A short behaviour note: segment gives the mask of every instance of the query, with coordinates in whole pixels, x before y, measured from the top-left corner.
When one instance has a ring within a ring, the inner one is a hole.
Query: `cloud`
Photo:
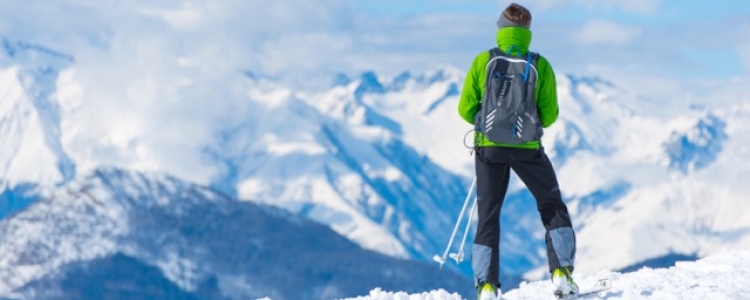
[[[355,47],[351,36],[340,33],[315,32],[311,33],[296,33],[277,37],[266,42],[261,45],[259,55],[265,59],[259,62],[261,69],[271,73],[280,73],[295,72],[301,70],[319,70],[329,68],[330,65],[340,69],[345,68],[341,62],[342,58],[353,52]]]
[[[0,15],[0,36],[45,46],[74,56],[76,61],[71,70],[65,73],[63,86],[78,86],[82,91],[75,98],[60,102],[82,103],[76,107],[62,108],[72,122],[63,123],[64,144],[78,164],[80,173],[103,163],[142,170],[167,170],[188,179],[206,184],[217,171],[203,159],[204,147],[214,142],[218,132],[246,121],[260,110],[247,100],[244,72],[272,73],[307,71],[320,68],[351,48],[347,35],[337,34],[351,21],[352,9],[346,2],[337,0],[322,1],[308,0],[266,1],[253,0],[181,1],[153,0],[115,1],[80,0],[54,1],[29,0],[20,2],[4,3]]]
[[[216,143],[218,133],[252,120],[264,108],[247,99],[247,83],[242,74],[247,71],[272,77],[290,78],[300,82],[321,80],[316,72],[359,71],[369,69],[399,71],[446,63],[445,53],[454,53],[462,61],[470,62],[473,57],[460,50],[463,40],[494,41],[493,20],[488,20],[486,37],[477,38],[476,23],[468,16],[432,15],[402,20],[356,14],[345,2],[302,0],[272,1],[221,0],[217,1],[97,1],[71,0],[46,6],[31,0],[28,4],[20,4],[0,12],[2,35],[47,46],[75,56],[74,70],[66,75],[66,85],[73,84],[81,87],[80,99],[70,100],[83,104],[67,112],[67,119],[75,119],[63,126],[65,137],[65,144],[82,173],[101,164],[106,164],[141,170],[164,170],[195,182],[208,183],[220,170],[213,164],[206,162],[205,147]],[[21,15],[42,15],[58,23],[59,27],[28,21]],[[55,15],[54,11],[77,13]]]
[[[194,30],[199,28],[206,23],[205,15],[202,13],[200,8],[195,5],[188,3],[183,3],[182,7],[175,9],[163,9],[148,7],[141,8],[136,10],[144,15],[154,17],[161,19],[169,24],[174,28],[186,30]]]
[[[475,55],[494,46],[496,9],[487,14],[453,13],[418,14],[400,17],[357,11],[348,0],[294,0],[276,1],[254,0],[139,0],[125,1],[69,0],[61,1],[27,0],[4,3],[0,13],[0,36],[44,45],[76,57],[75,69],[67,79],[82,87],[80,108],[75,111],[77,124],[70,124],[67,132],[83,132],[66,143],[80,154],[77,160],[91,162],[114,162],[143,169],[165,169],[192,180],[204,183],[215,171],[201,161],[202,148],[215,140],[216,132],[245,122],[260,109],[246,99],[243,72],[249,71],[296,82],[327,81],[320,73],[356,72],[371,69],[386,75],[408,70],[414,72],[448,64],[467,70]],[[582,26],[540,19],[535,20],[533,49],[541,52],[563,71],[580,71],[591,65],[600,65],[617,70],[627,68],[620,62],[627,61],[655,76],[667,76],[690,66],[691,61],[681,53],[682,49],[710,44],[739,51],[746,68],[750,68],[747,45],[723,44],[742,33],[713,20],[689,28],[680,24],[644,29],[604,20],[590,20]],[[594,10],[620,10],[645,14],[656,11],[661,3],[650,0],[620,1],[535,1],[529,2],[540,7],[554,8],[573,6]]]
[[[622,45],[630,43],[641,35],[641,29],[637,27],[622,25],[611,21],[594,19],[589,21],[577,32],[573,34],[573,38],[578,41],[585,44],[599,44]]]
[[[101,163],[142,170],[165,170],[196,182],[207,183],[219,170],[206,161],[204,148],[216,142],[217,133],[238,126],[262,111],[258,104],[247,100],[247,82],[243,75],[246,70],[273,77],[300,74],[301,80],[319,80],[309,74],[322,70],[339,71],[392,64],[402,70],[411,68],[410,61],[397,54],[395,59],[383,59],[392,55],[392,47],[413,47],[406,38],[410,33],[394,34],[395,40],[378,40],[369,38],[383,34],[381,28],[388,27],[395,33],[400,25],[382,19],[364,16],[360,19],[349,4],[342,0],[299,0],[273,1],[253,0],[181,1],[151,0],[116,1],[76,0],[56,1],[27,0],[3,5],[0,15],[0,36],[41,45],[72,55],[76,61],[72,70],[67,71],[61,86],[77,86],[82,92],[60,92],[77,95],[60,103],[81,103],[75,107],[63,107],[67,122],[62,127],[64,143],[83,173]],[[439,28],[417,21],[408,26],[426,32],[429,28],[435,35]],[[433,54],[431,63],[445,63],[438,52]]]

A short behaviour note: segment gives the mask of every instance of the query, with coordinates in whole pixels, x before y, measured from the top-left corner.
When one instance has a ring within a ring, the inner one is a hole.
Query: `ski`
[[[611,279],[609,278],[603,278],[597,280],[593,285],[585,288],[581,288],[578,294],[571,295],[566,298],[560,298],[555,295],[557,297],[554,299],[586,299],[599,293],[609,290],[612,286]],[[507,300],[509,299],[501,296],[499,300]]]
[[[599,279],[594,285],[585,289],[581,289],[578,294],[577,297],[579,298],[597,294],[601,292],[609,290],[611,287],[611,280],[608,278],[602,278],[604,279]]]
[[[564,296],[558,292],[555,292],[556,299],[561,300],[580,299],[585,298],[588,296],[592,296],[599,293],[611,289],[611,282],[609,278],[604,278],[599,280],[592,286],[584,289],[580,289],[578,294],[572,294],[567,296]]]

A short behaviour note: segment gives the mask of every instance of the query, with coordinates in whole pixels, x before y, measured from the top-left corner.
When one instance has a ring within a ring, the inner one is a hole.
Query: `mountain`
[[[677,299],[691,300],[714,299],[747,299],[750,295],[750,290],[742,279],[750,275],[750,252],[746,249],[722,251],[695,262],[680,262],[674,267],[667,269],[652,269],[646,267],[630,273],[602,272],[585,277],[574,275],[577,281],[582,287],[591,286],[600,279],[610,278],[613,286],[607,291],[584,297],[588,299]],[[402,299],[425,300],[455,300],[464,299],[459,295],[450,293],[441,289],[418,294],[410,294],[406,292],[395,292],[391,290],[378,288],[372,290],[368,295],[349,299],[366,300],[389,300]],[[531,300],[551,298],[553,288],[549,280],[525,283],[518,289],[506,290],[503,295],[503,299],[515,300],[520,299]]]
[[[743,200],[747,190],[740,180],[748,175],[749,166],[745,163],[742,143],[750,138],[746,119],[750,100],[741,98],[731,107],[714,106],[709,103],[677,103],[671,99],[654,99],[625,90],[603,78],[568,75],[558,77],[558,89],[561,114],[558,122],[546,130],[543,143],[556,168],[564,196],[574,217],[574,224],[579,235],[578,270],[588,274],[603,269],[617,270],[651,261],[654,266],[669,263],[670,257],[702,257],[726,247],[749,244],[746,217]],[[449,69],[419,76],[403,73],[392,80],[382,79],[385,90],[361,95],[361,101],[377,113],[396,122],[404,141],[442,167],[471,178],[473,159],[462,149],[461,138],[471,128],[456,117],[457,94],[452,91],[462,82],[461,72]],[[539,223],[533,198],[518,179],[514,179],[502,214],[503,272],[524,275],[531,279],[544,277],[546,258],[539,245],[543,244],[543,229]],[[336,97],[330,93],[308,102],[322,106]]]
[[[72,179],[75,174],[75,165],[63,149],[60,137],[60,116],[58,107],[52,96],[56,91],[56,81],[59,71],[74,63],[74,58],[41,46],[15,41],[0,37],[0,93],[1,97],[0,106],[0,201],[0,218],[24,207],[33,201],[40,188],[62,184]]]
[[[740,182],[750,169],[744,158],[742,143],[750,138],[747,128],[748,98],[730,107],[702,107],[685,103],[685,110],[664,109],[672,105],[668,99],[658,101],[637,96],[596,80],[575,81],[569,77],[562,80],[562,85],[574,87],[561,96],[561,105],[568,110],[561,119],[562,124],[549,132],[556,150],[563,145],[567,150],[577,145],[590,145],[572,155],[564,155],[565,151],[553,151],[556,160],[566,162],[558,168],[561,184],[574,212],[580,240],[589,240],[580,244],[578,270],[588,273],[605,268],[617,270],[638,262],[676,254],[702,257],[728,247],[750,244],[749,227],[744,200],[747,190]],[[575,128],[584,133],[575,143],[560,143],[567,138],[557,130]],[[574,105],[566,101],[575,100],[581,103]]]
[[[77,170],[112,164],[128,170],[158,170],[183,178],[199,178],[195,181],[236,199],[280,207],[294,216],[324,224],[364,248],[398,258],[431,262],[432,256],[443,252],[473,176],[473,159],[468,148],[472,126],[457,117],[456,108],[464,71],[449,67],[419,74],[405,72],[391,78],[370,71],[357,76],[338,74],[330,88],[302,90],[251,71],[225,75],[232,80],[226,86],[187,80],[174,86],[165,80],[165,94],[189,98],[192,91],[214,91],[207,96],[215,107],[230,107],[208,112],[190,111],[184,116],[170,109],[134,106],[127,114],[137,116],[140,132],[124,121],[115,131],[99,130],[96,115],[67,114],[76,105],[84,107],[98,101],[85,92],[95,88],[69,74],[87,71],[71,57],[40,46],[6,40],[0,79],[1,180],[0,197],[6,218],[48,195],[43,190],[54,190],[77,178]],[[597,77],[559,74],[557,82],[561,114],[558,122],[544,132],[543,145],[553,162],[578,235],[578,273],[595,273],[602,269],[618,270],[644,264],[668,264],[676,257],[702,257],[728,247],[750,245],[750,224],[744,200],[750,189],[745,183],[750,167],[746,161],[750,99],[740,97],[730,106],[713,105],[711,99],[651,99],[646,91],[628,91],[609,80]],[[533,279],[546,276],[543,232],[533,199],[517,178],[513,178],[503,212],[502,225],[503,273]],[[130,252],[102,259],[104,266],[141,259]],[[196,133],[168,130],[173,123],[197,121]],[[469,276],[469,263],[447,266]],[[121,162],[121,153],[137,153]]]
[[[294,213],[326,224],[364,247],[397,257],[414,258],[430,261],[432,256],[441,251],[447,241],[468,189],[466,179],[436,164],[428,157],[404,141],[400,124],[380,114],[363,102],[362,98],[373,93],[384,93],[384,88],[371,72],[345,86],[338,86],[323,94],[302,94],[289,91],[277,83],[250,78],[251,100],[257,102],[257,108],[241,125],[225,130],[215,144],[207,146],[209,155],[215,161],[225,166],[225,172],[213,181],[212,186],[229,194],[235,194],[240,198],[280,206]]]
[[[567,75],[558,77],[558,92],[561,114],[556,124],[546,130],[543,143],[556,168],[564,196],[572,213],[579,240],[578,272],[592,273],[602,269],[619,270],[645,262],[653,262],[654,266],[668,263],[670,257],[701,257],[729,246],[749,244],[746,219],[743,200],[747,189],[738,181],[746,176],[750,166],[744,163],[742,143],[750,138],[745,126],[750,99],[739,99],[736,105],[729,107],[714,106],[709,103],[678,103],[672,99],[653,99],[623,89],[610,81],[597,77]],[[462,73],[454,69],[446,69],[416,76],[405,72],[393,79],[380,78],[377,86],[369,75],[359,83],[382,87],[360,95],[356,94],[355,84],[336,87],[306,101],[320,110],[343,120],[352,115],[337,107],[346,98],[369,107],[373,113],[393,121],[399,126],[383,125],[409,145],[445,169],[468,178],[472,177],[473,159],[463,147],[462,139],[471,128],[456,116],[457,89],[462,83]],[[547,258],[541,248],[544,232],[532,197],[519,180],[513,178],[502,216],[503,273],[524,274],[530,279],[544,277]]]
[[[322,225],[275,208],[234,200],[211,190],[163,174],[146,174],[114,169],[99,169],[92,174],[76,180],[11,217],[0,221],[0,296],[27,299],[253,299],[265,297],[276,299],[333,299],[362,294],[377,286],[416,292],[441,287],[466,294],[471,291],[471,281],[451,272],[442,272],[434,265],[393,258],[363,249]]]
[[[216,121],[214,140],[196,148],[203,149],[195,161],[205,161],[220,172],[208,182],[203,183],[227,194],[247,200],[278,205],[297,215],[322,222],[366,248],[401,258],[420,258],[428,261],[447,241],[453,221],[459,212],[466,189],[465,179],[438,166],[408,145],[398,135],[398,124],[376,113],[361,102],[361,95],[384,92],[374,73],[366,74],[342,89],[352,89],[352,96],[335,105],[345,111],[346,120],[319,110],[282,85],[246,71],[244,86],[249,92],[241,99],[248,108],[233,118],[246,120],[235,124]],[[2,137],[29,136],[35,139],[15,139],[16,146],[1,156],[3,160],[13,160],[5,165],[27,165],[22,170],[30,175],[16,179],[16,169],[9,169],[2,177],[2,216],[8,216],[35,201],[48,190],[68,183],[81,165],[90,170],[92,162],[126,167],[150,165],[117,161],[123,152],[154,152],[140,146],[145,138],[137,136],[122,143],[116,142],[122,131],[108,133],[119,136],[95,136],[108,127],[132,133],[134,123],[92,127],[91,121],[103,119],[100,115],[89,116],[76,114],[76,109],[97,102],[86,98],[86,87],[72,76],[78,67],[72,57],[43,47],[5,39],[6,52],[4,72],[8,73],[8,100],[3,99],[3,104],[10,103],[14,109],[4,109],[0,128],[7,128],[8,133]],[[21,87],[20,70],[46,70],[31,73],[22,81],[45,91],[40,93]],[[163,171],[185,175],[179,171],[167,169]],[[16,127],[15,123],[32,124]],[[27,156],[37,158],[30,163]],[[97,161],[98,156],[110,159]],[[41,150],[43,155],[32,155]]]

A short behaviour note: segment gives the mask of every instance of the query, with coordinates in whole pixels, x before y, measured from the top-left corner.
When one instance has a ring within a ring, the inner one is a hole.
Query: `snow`
[[[427,260],[442,250],[473,173],[473,158],[465,148],[464,139],[471,126],[455,115],[465,69],[448,66],[420,74],[406,72],[393,79],[369,71],[340,81],[338,86],[317,90],[302,90],[244,69],[253,65],[294,70],[311,55],[284,55],[279,48],[311,53],[309,48],[283,45],[318,44],[328,52],[348,43],[326,34],[282,37],[271,44],[237,47],[279,25],[262,18],[252,27],[217,35],[224,27],[221,16],[247,19],[242,9],[218,12],[213,5],[186,4],[167,7],[140,2],[93,5],[74,14],[100,26],[82,26],[78,21],[38,32],[54,32],[56,44],[71,52],[66,54],[14,38],[39,41],[26,20],[0,39],[0,195],[16,186],[67,187],[71,180],[107,164],[131,170],[160,170],[239,198],[274,205],[324,224],[363,247],[396,257]],[[750,104],[744,78],[702,84],[700,95],[651,98],[662,81],[648,82],[637,92],[620,89],[616,82],[597,77],[557,74],[561,119],[546,131],[543,142],[554,164],[579,237],[579,276],[592,276],[602,269],[616,270],[670,254],[707,256],[727,247],[750,246],[750,210],[746,209],[750,174]],[[543,228],[521,182],[512,180],[506,211],[515,227],[504,226],[504,269],[530,280],[544,278]],[[0,285],[2,291],[17,280],[31,280],[70,260],[94,258],[111,252],[115,243],[92,228],[80,245],[54,239],[39,246],[49,250],[41,268],[23,267],[0,274],[12,280]],[[6,235],[10,245],[21,247],[20,235],[45,235],[53,230],[22,218],[7,221],[18,233]],[[158,263],[182,288],[189,285],[194,262],[167,259]],[[100,226],[119,235],[127,231],[127,226],[114,221]],[[93,211],[113,220],[126,213],[118,210]],[[49,11],[69,11],[70,4],[49,5]],[[272,62],[261,59],[263,51],[275,54]],[[165,206],[170,199],[157,197],[154,203]],[[9,260],[20,254],[0,252]],[[90,215],[75,221],[88,224]],[[55,213],[75,213],[54,208]],[[323,76],[308,81],[327,81]]]
[[[433,255],[443,251],[473,175],[473,159],[463,141],[471,126],[457,116],[456,109],[464,71],[451,66],[417,75],[405,73],[392,80],[371,72],[325,90],[300,90],[251,72],[209,68],[210,61],[184,52],[165,60],[146,50],[168,51],[167,45],[113,44],[111,51],[133,58],[136,63],[100,63],[107,58],[82,52],[80,62],[41,47],[9,41],[15,56],[2,57],[0,72],[0,193],[21,182],[53,187],[105,164],[127,169],[164,171],[244,200],[271,204],[327,225],[363,247],[390,255],[430,261]],[[580,262],[579,273],[590,274],[603,268],[615,270],[671,254],[706,256],[726,246],[750,246],[750,217],[744,208],[750,188],[745,182],[750,174],[748,155],[750,100],[740,97],[730,105],[692,105],[683,99],[653,99],[624,90],[602,78],[557,74],[561,111],[559,121],[544,132],[543,145],[553,162],[579,238],[579,254],[606,253]],[[503,247],[505,271],[530,280],[544,277],[545,255],[540,246],[544,234],[531,198],[520,181],[513,178],[505,212]],[[137,79],[99,82],[99,71]],[[142,76],[140,69],[153,64],[165,64],[152,72]]]
[[[67,263],[94,259],[113,252],[117,245],[117,238],[128,233],[127,214],[126,209],[116,206],[108,207],[99,202],[107,197],[96,190],[83,192],[73,191],[77,187],[72,186],[59,192],[54,197],[60,197],[59,201],[44,200],[29,208],[20,216],[3,221],[0,251],[0,287],[0,293],[7,293],[30,281],[43,276]],[[32,257],[24,252],[16,249],[36,249]],[[76,235],[78,239],[66,238],[66,235]],[[37,240],[33,237],[46,237]],[[41,218],[47,222],[40,222]]]
[[[739,249],[737,250],[725,250],[694,262],[679,262],[673,267],[666,269],[643,268],[635,272],[625,273],[602,271],[592,275],[582,276],[574,273],[574,277],[582,289],[592,286],[599,279],[610,278],[613,287],[606,291],[586,297],[586,299],[605,299],[609,300],[628,299],[702,300],[709,299],[750,299],[750,286],[746,283],[750,275],[750,249]],[[438,290],[415,294],[409,294],[402,292],[388,292],[378,288],[371,291],[369,295],[347,299],[351,300],[451,300],[464,299],[456,294],[450,294],[444,290]],[[553,298],[552,293],[554,288],[549,280],[524,283],[517,289],[504,292],[503,300],[544,300]]]
[[[416,294],[410,294],[403,292],[387,292],[377,287],[376,289],[372,290],[369,295],[353,298],[348,298],[351,300],[462,300],[461,296],[455,293],[448,293],[444,289]]]
[[[260,142],[266,143],[267,151],[270,155],[282,157],[294,153],[301,153],[310,156],[314,156],[324,154],[328,151],[323,146],[313,141],[314,137],[310,135],[301,137],[293,142],[288,142],[280,139],[276,136],[268,134],[260,138]]]
[[[43,123],[43,118],[26,94],[26,89],[21,81],[22,71],[18,66],[0,70],[0,122],[0,190],[5,190],[3,185],[7,185],[11,188],[21,183],[28,183],[32,182],[44,185],[59,183],[63,180],[63,175],[57,168],[58,158],[54,150],[49,147],[46,140],[47,133]]]
[[[217,141],[195,147],[211,149],[215,157],[198,159],[181,145],[184,139],[175,134],[160,135],[160,148],[142,133],[153,123],[131,110],[118,116],[121,122],[109,122],[99,127],[79,113],[87,107],[88,87],[77,79],[77,70],[69,68],[59,73],[54,97],[62,115],[60,135],[23,130],[27,136],[38,136],[37,141],[59,138],[82,171],[94,168],[102,161],[123,161],[129,169],[170,171],[181,176],[212,177],[205,170],[227,170],[211,180],[229,187],[222,190],[246,200],[265,202],[324,223],[364,247],[399,257],[417,256],[427,260],[441,251],[465,192],[466,183],[472,175],[473,159],[464,147],[463,139],[470,126],[455,116],[456,86],[462,82],[462,72],[452,68],[416,76],[401,76],[393,83],[372,73],[322,92],[295,92],[280,83],[251,75],[243,87],[250,106],[238,110],[248,116],[218,133]],[[716,183],[711,173],[736,174],[731,178],[742,178],[748,168],[733,168],[746,149],[742,142],[749,133],[740,126],[747,115],[745,106],[723,110],[693,110],[674,118],[652,107],[656,104],[625,92],[609,82],[596,78],[559,76],[561,115],[559,122],[547,130],[544,140],[580,232],[580,253],[609,253],[603,259],[583,261],[579,270],[590,273],[600,268],[615,269],[674,252],[708,254],[721,245],[749,243],[747,238],[740,238],[744,224],[723,224],[721,220],[747,219],[731,203],[742,200],[743,184]],[[535,262],[509,266],[508,270],[524,272],[529,280],[543,275],[544,254],[518,236],[541,237],[541,227],[534,225],[523,231],[510,231],[508,239],[519,241],[508,246],[519,249],[508,260]],[[650,220],[662,218],[664,208],[690,205],[696,212],[702,198],[723,200],[723,209],[710,210],[720,215],[713,219],[693,214],[678,214],[658,223]],[[684,136],[690,142],[672,156],[665,145]],[[161,157],[186,163],[191,174],[167,167]],[[644,236],[653,240],[653,246],[630,250]],[[518,219],[523,224],[536,224],[533,210]],[[59,176],[53,168],[29,179]],[[451,179],[455,182],[441,187],[433,176]],[[671,228],[672,235],[653,234],[654,228]],[[510,193],[523,190],[523,185],[514,179]],[[21,105],[32,102],[17,88]],[[700,148],[718,142],[727,144],[719,148]],[[705,135],[706,128],[726,134]],[[65,156],[52,149],[50,159]],[[189,164],[203,165],[196,172]],[[673,173],[684,169],[684,176]]]
[[[363,98],[363,102],[377,111],[398,122],[403,130],[403,137],[411,146],[448,170],[468,177],[473,174],[473,160],[464,144],[464,136],[474,127],[457,117],[456,106],[460,95],[457,87],[463,83],[463,72],[449,67],[444,70],[428,72],[420,77],[406,79],[402,78],[403,86],[394,85],[398,87],[388,93],[380,94],[370,94]]]

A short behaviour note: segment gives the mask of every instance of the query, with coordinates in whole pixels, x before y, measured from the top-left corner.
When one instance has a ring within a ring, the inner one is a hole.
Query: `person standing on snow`
[[[476,151],[475,164],[477,181],[478,223],[471,259],[479,300],[499,300],[501,293],[499,275],[500,212],[508,186],[511,169],[518,175],[536,199],[538,209],[546,231],[546,243],[549,266],[557,297],[562,299],[578,293],[578,288],[571,275],[575,261],[576,241],[567,207],[563,200],[554,169],[540,142],[543,129],[555,123],[559,112],[555,76],[550,64],[544,57],[529,51],[532,34],[530,27],[532,15],[524,6],[513,3],[504,10],[497,22],[497,48],[479,54],[474,60],[465,80],[458,108],[459,116],[476,127],[475,139]]]

